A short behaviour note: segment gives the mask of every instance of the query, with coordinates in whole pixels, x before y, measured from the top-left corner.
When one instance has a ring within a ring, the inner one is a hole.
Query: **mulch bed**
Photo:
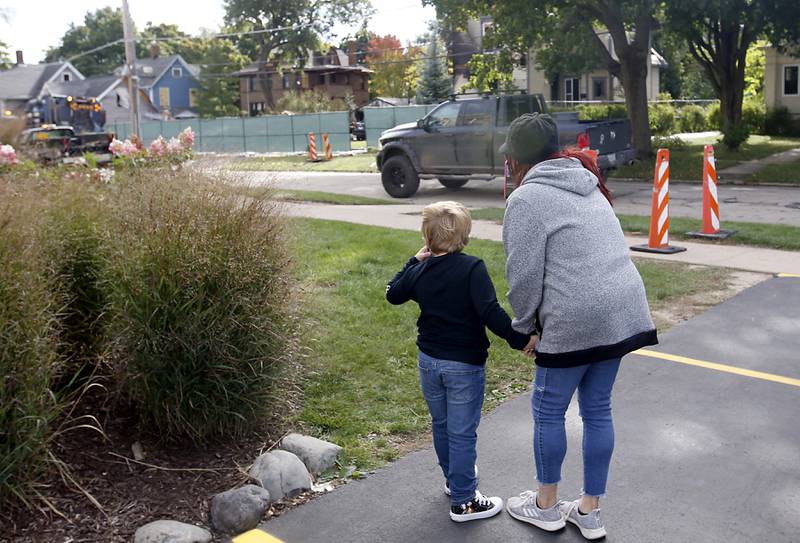
[[[102,511],[80,490],[62,480],[58,473],[53,473],[47,487],[40,491],[53,507],[40,503],[38,511],[19,510],[0,512],[0,542],[38,543],[131,542],[136,528],[154,520],[170,519],[209,527],[208,515],[210,499],[216,494],[248,482],[247,469],[255,458],[272,447],[283,436],[267,434],[244,441],[233,441],[209,444],[203,448],[185,445],[165,445],[152,436],[137,435],[135,421],[119,418],[105,425],[107,439],[90,430],[78,430],[67,433],[54,450],[55,455],[69,466],[76,482],[101,505]],[[131,447],[136,440],[141,443],[145,456],[141,462],[135,462]],[[279,514],[287,505],[277,503],[267,516]]]

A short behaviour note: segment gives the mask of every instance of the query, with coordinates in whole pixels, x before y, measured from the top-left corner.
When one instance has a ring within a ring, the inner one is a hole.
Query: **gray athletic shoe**
[[[565,501],[559,502],[558,506],[566,520],[577,526],[585,539],[592,540],[599,539],[606,536],[606,531],[602,519],[600,509],[596,509],[585,515],[579,512],[579,506],[580,500],[567,502]]]
[[[506,508],[509,514],[514,518],[521,521],[526,522],[547,531],[556,531],[562,529],[565,525],[565,517],[559,508],[558,504],[548,509],[540,509],[537,505],[536,500],[537,492],[528,490],[522,493],[518,496],[508,498]]]

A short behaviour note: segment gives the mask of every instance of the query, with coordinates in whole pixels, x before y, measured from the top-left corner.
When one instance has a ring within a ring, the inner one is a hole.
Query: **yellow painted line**
[[[800,278],[800,274],[782,273],[778,273],[777,276],[779,278]]]
[[[253,529],[238,536],[232,539],[232,543],[283,543],[281,540],[259,529]]]
[[[800,379],[792,378],[774,374],[740,368],[733,366],[711,362],[644,349],[639,349],[633,353],[643,356],[676,362],[729,373],[750,377],[754,378],[793,386],[800,387]]]

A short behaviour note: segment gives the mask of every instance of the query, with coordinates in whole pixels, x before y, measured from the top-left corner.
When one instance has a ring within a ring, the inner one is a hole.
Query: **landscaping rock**
[[[294,433],[286,436],[281,443],[281,448],[298,456],[305,464],[309,471],[315,475],[318,475],[333,466],[342,448],[338,445],[309,436]]]
[[[200,527],[175,521],[167,520],[158,520],[145,525],[137,529],[134,536],[134,543],[210,543],[212,540],[212,534],[208,531]]]
[[[249,473],[254,478],[268,491],[272,500],[279,500],[287,496],[292,496],[311,488],[312,484],[310,475],[305,465],[297,456],[290,452],[282,450],[264,453],[256,459]]]
[[[257,526],[270,504],[270,494],[266,489],[255,485],[247,485],[241,488],[231,490],[218,494],[212,498],[210,511],[211,515],[211,522],[214,528],[220,532],[230,534],[236,534],[250,530]]]

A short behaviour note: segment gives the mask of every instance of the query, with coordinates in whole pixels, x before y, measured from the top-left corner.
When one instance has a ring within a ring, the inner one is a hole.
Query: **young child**
[[[501,511],[503,503],[500,497],[484,497],[477,489],[476,447],[478,426],[484,397],[485,367],[489,344],[485,327],[504,339],[515,349],[524,350],[533,341],[530,336],[519,333],[512,329],[510,318],[498,303],[494,287],[482,259],[461,253],[468,242],[471,229],[471,218],[468,209],[456,202],[445,201],[432,204],[423,209],[422,234],[425,245],[387,285],[386,296],[390,303],[397,305],[413,300],[419,304],[418,335],[420,385],[431,415],[434,447],[446,480],[445,493],[451,496],[450,518],[454,521],[461,522],[492,517]]]

